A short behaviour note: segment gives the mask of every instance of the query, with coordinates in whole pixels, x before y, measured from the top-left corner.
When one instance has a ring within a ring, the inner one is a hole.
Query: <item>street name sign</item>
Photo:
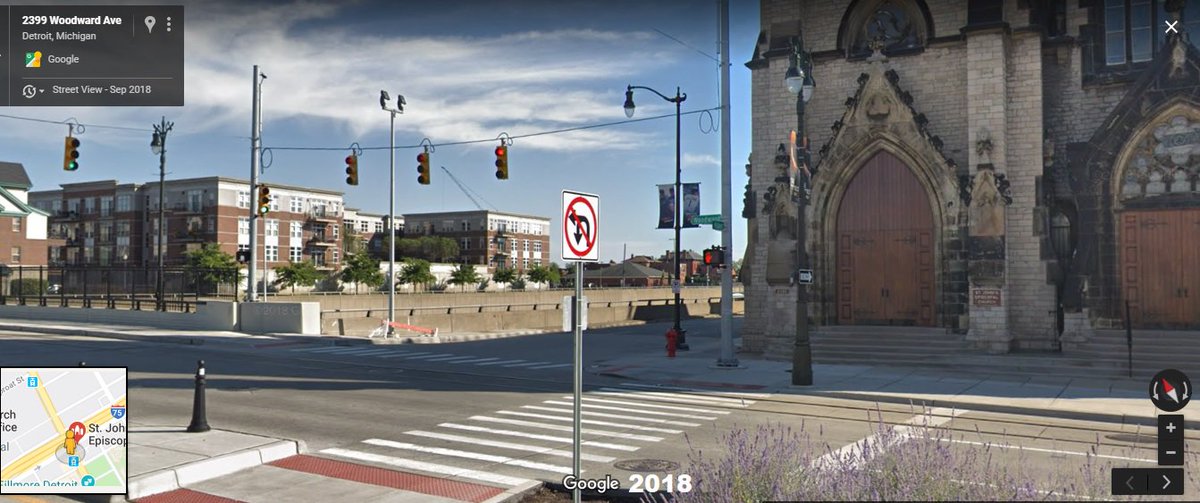
[[[599,197],[595,195],[563,190],[562,195],[562,235],[561,257],[564,261],[589,262],[598,261],[598,237]]]
[[[694,224],[700,225],[707,224],[715,224],[723,221],[720,214],[709,214],[707,215],[699,215],[692,218],[691,221]]]

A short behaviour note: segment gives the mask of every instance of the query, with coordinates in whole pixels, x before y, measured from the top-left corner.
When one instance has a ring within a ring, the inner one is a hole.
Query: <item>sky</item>
[[[56,189],[59,184],[111,179],[143,183],[158,179],[158,161],[149,148],[152,126],[163,117],[175,123],[167,147],[168,180],[216,175],[246,179],[250,176],[251,74],[255,63],[267,77],[262,92],[264,167],[260,181],[344,191],[347,205],[370,213],[388,213],[388,114],[378,107],[379,90],[404,96],[407,104],[396,120],[396,214],[477,209],[440,167],[445,167],[484,199],[485,208],[551,218],[551,229],[561,229],[561,191],[567,189],[600,195],[600,259],[605,262],[636,254],[660,255],[673,246],[673,230],[658,230],[657,184],[674,182],[675,150],[674,105],[645,90],[635,91],[636,119],[671,114],[666,118],[529,137],[522,135],[626,120],[622,106],[626,84],[647,86],[673,97],[677,85],[687,96],[681,124],[682,181],[701,183],[701,214],[720,213],[720,135],[717,1],[713,0],[597,1],[565,0],[453,1],[256,1],[148,2],[185,5],[185,106],[177,107],[6,107],[0,114],[57,121],[73,118],[80,123],[145,128],[141,131],[92,127],[80,136],[81,169],[72,173],[61,170],[63,126],[0,117],[0,160],[24,164],[37,190]],[[757,1],[732,0],[730,23],[733,257],[741,258],[745,244],[745,220],[740,217],[750,136],[749,58],[759,29]],[[720,232],[705,226],[682,231],[682,249],[700,250],[720,243]],[[509,180],[496,180],[493,151],[502,132],[517,137],[509,149]],[[431,186],[417,184],[417,145],[426,139],[433,144]],[[359,159],[360,185],[346,186],[343,161],[354,142],[367,149]],[[561,263],[559,237],[551,235],[551,260]],[[328,147],[336,150],[291,150],[287,147]],[[123,3],[76,0],[77,5]],[[465,145],[437,145],[473,140],[489,140]]]

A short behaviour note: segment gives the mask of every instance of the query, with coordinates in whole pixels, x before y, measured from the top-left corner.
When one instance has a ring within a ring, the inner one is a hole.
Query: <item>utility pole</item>
[[[719,0],[720,44],[721,142],[721,214],[724,225],[721,234],[721,242],[726,254],[726,262],[732,254],[732,222],[731,175],[731,124],[729,42],[729,0]],[[734,353],[732,326],[732,264],[726,263],[721,270],[721,310],[720,333],[721,338],[720,355],[717,365],[721,367],[738,367],[739,363]]]
[[[252,125],[251,132],[252,152],[250,186],[250,197],[254,198],[258,188],[258,179],[261,144],[261,79],[265,81],[266,76],[260,73],[258,65],[254,65],[252,77],[253,82],[252,93]],[[259,218],[257,200],[250,204],[249,233],[249,244],[250,252],[248,264],[248,302],[257,302],[256,268],[257,254],[257,222]]]

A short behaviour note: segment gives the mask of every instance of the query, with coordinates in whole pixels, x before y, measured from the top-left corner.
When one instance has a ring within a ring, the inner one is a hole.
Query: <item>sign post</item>
[[[581,473],[581,406],[582,384],[582,333],[584,321],[582,287],[582,262],[598,262],[598,237],[599,197],[595,195],[562,190],[562,235],[561,258],[566,262],[575,262],[575,291],[571,301],[571,323],[574,335],[573,362],[573,474],[578,481]],[[573,502],[580,503],[581,492],[577,486],[573,491]]]

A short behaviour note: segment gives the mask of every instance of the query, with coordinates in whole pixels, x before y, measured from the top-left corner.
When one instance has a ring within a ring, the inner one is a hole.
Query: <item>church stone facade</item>
[[[817,330],[826,325],[925,326],[961,334],[969,346],[999,353],[1020,349],[1053,350],[1086,344],[1095,329],[1125,326],[1126,311],[1134,328],[1200,329],[1200,29],[1200,1],[1052,0],[761,0],[761,33],[747,66],[752,70],[752,146],[747,193],[748,240],[743,272],[748,306],[742,335],[744,350],[789,355],[794,341],[797,197],[806,193],[803,232],[807,261],[814,277],[808,288],[809,320]],[[803,113],[812,171],[806,190],[789,176],[789,132],[797,128],[797,98],[783,83],[797,37],[810,55],[815,90]],[[1165,30],[1174,21],[1179,33]]]

